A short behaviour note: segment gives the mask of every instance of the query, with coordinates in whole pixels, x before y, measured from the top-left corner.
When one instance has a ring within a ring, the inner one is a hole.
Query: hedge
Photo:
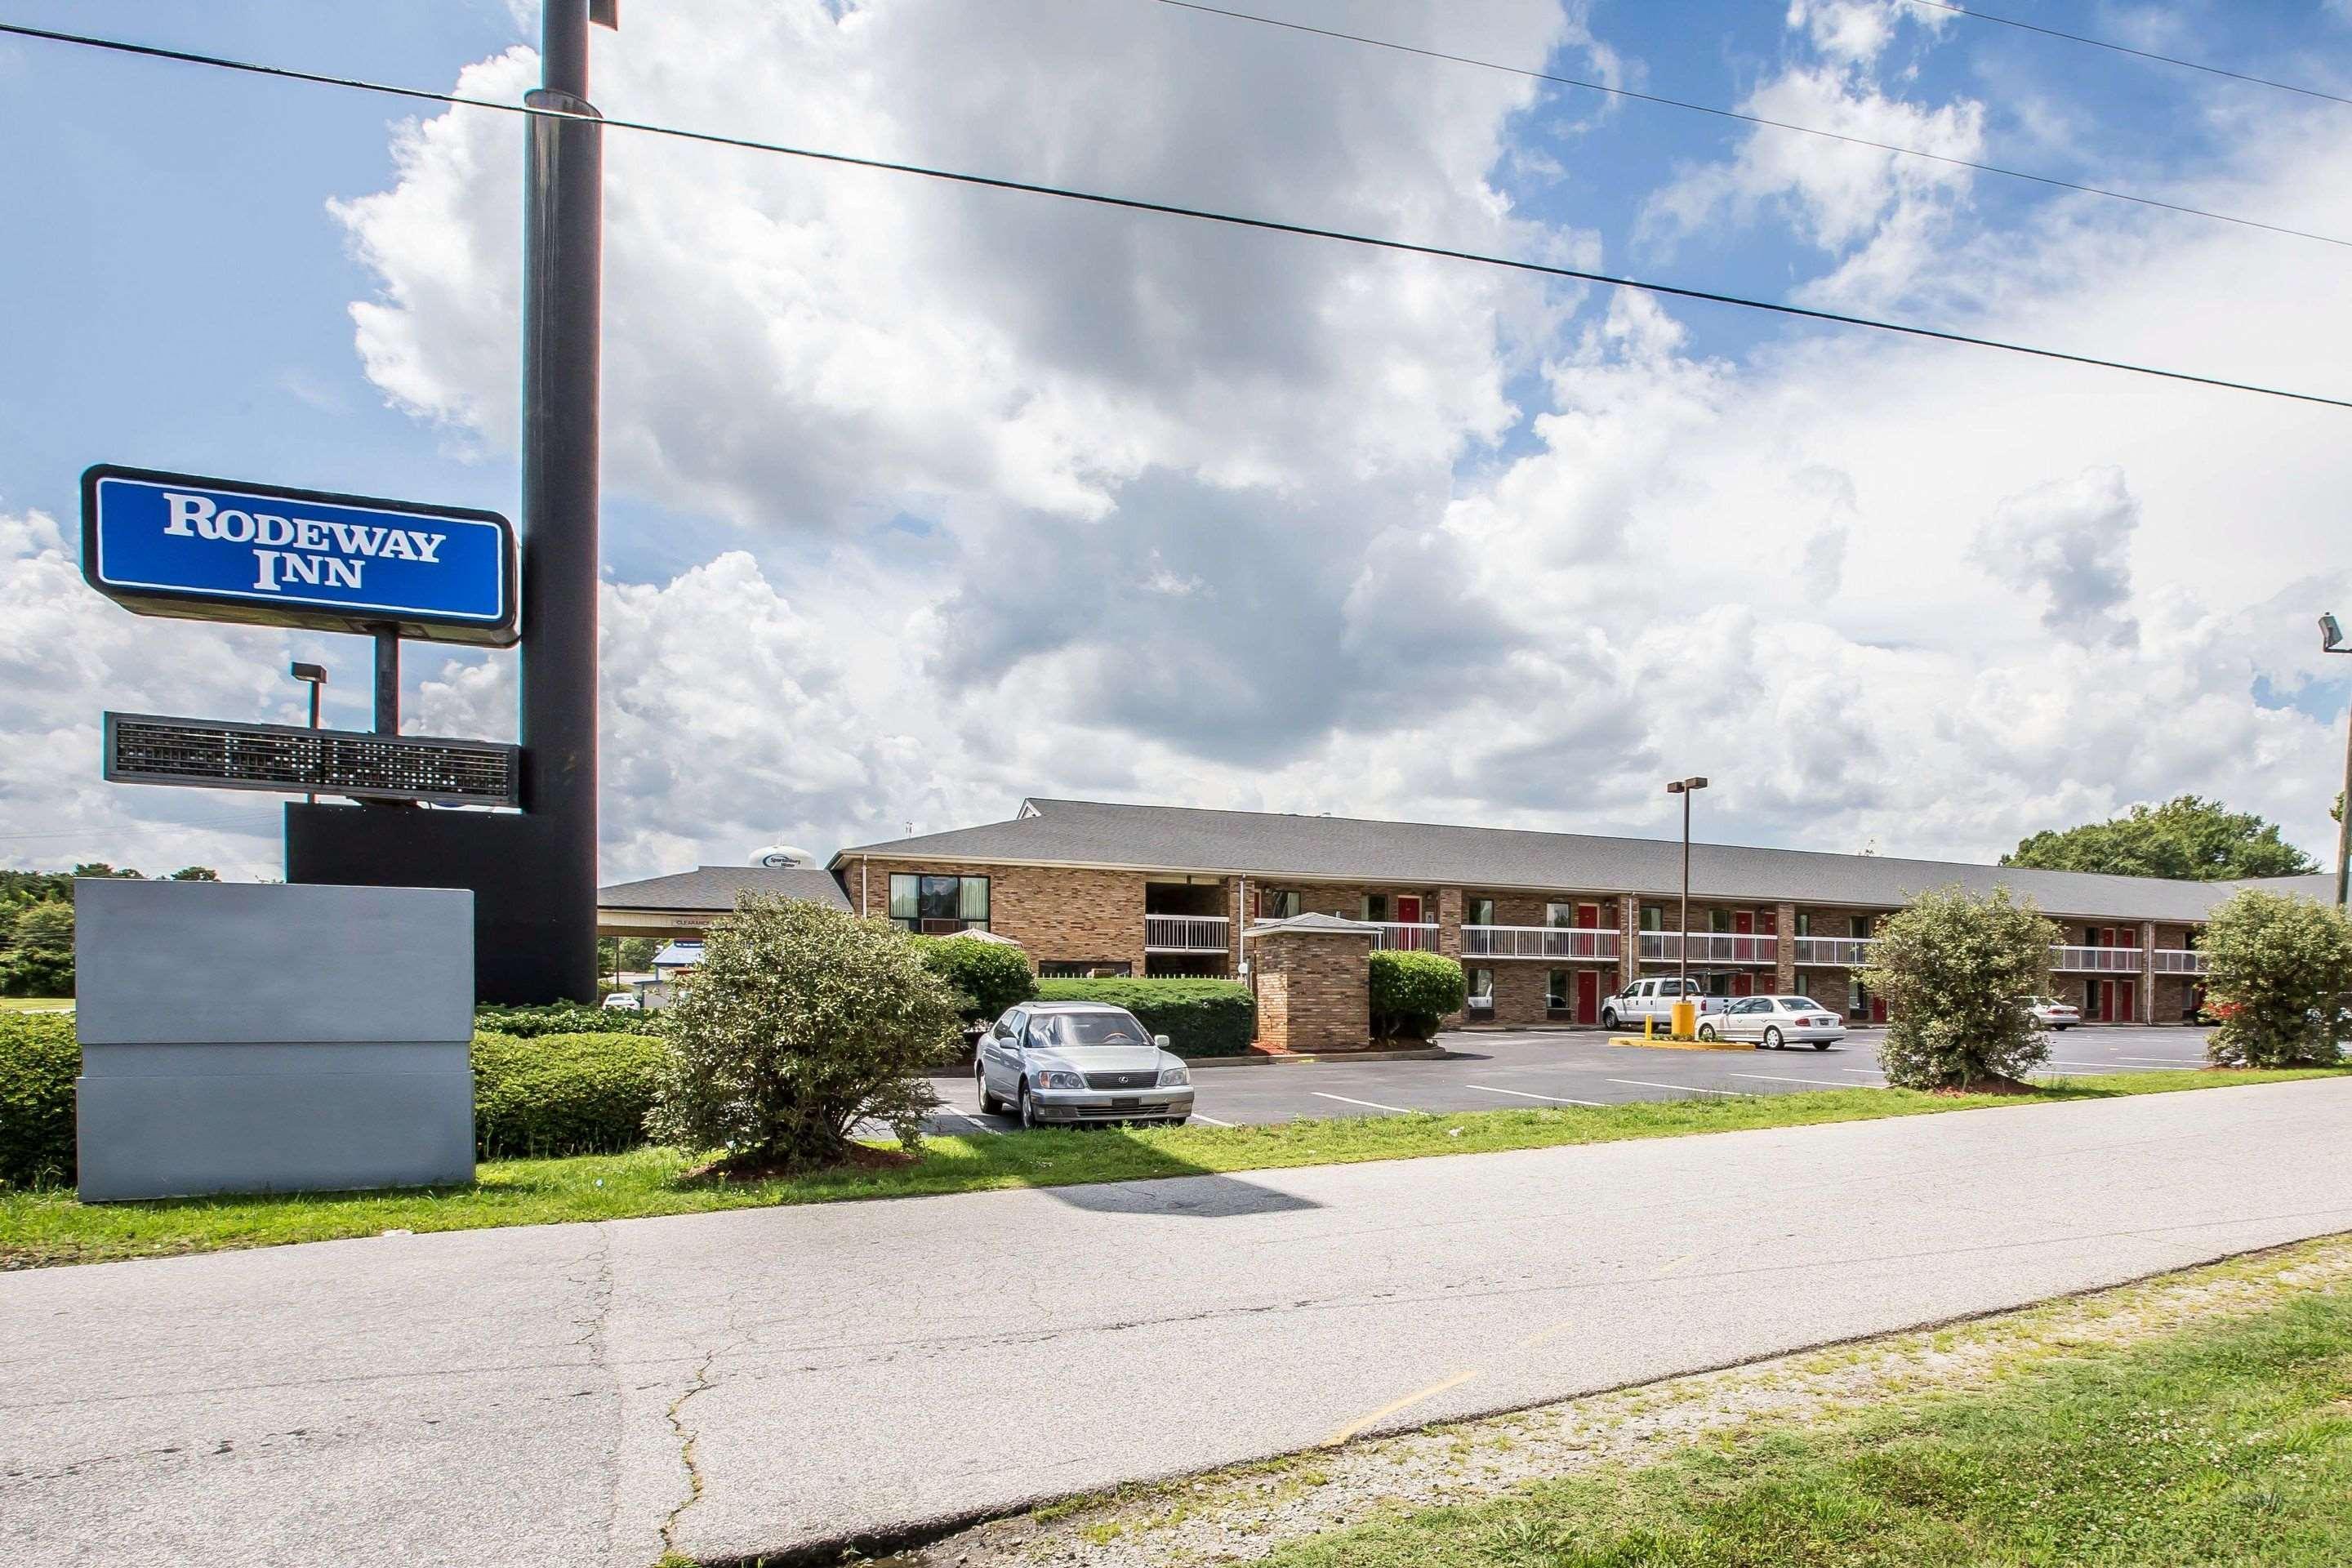
[[[657,1012],[608,1008],[567,1002],[539,1005],[477,1005],[474,1023],[478,1031],[527,1038],[553,1035],[656,1034],[661,1030]]]
[[[75,1122],[73,1085],[79,1069],[79,1051],[71,1015],[0,1014],[0,1187],[69,1184],[75,1176]]]
[[[665,1039],[639,1033],[577,1033],[528,1037],[487,1032],[477,1035],[472,1046],[477,1152],[481,1159],[619,1152],[646,1142],[644,1120],[652,1101],[656,1073],[669,1048]]]
[[[1419,951],[1377,951],[1370,954],[1369,986],[1372,1030],[1376,1037],[1433,1038],[1442,1018],[1463,1010],[1466,1000],[1466,974],[1461,964],[1452,958]]]
[[[623,1151],[646,1142],[643,1121],[651,1100],[654,1072],[668,1048],[665,1040],[646,1035],[605,1032],[523,1037],[481,1033],[472,1042],[478,1154],[484,1159]],[[69,1185],[76,1180],[74,1080],[79,1070],[79,1050],[69,1015],[0,1014],[0,1186]]]
[[[1034,998],[1037,986],[1024,952],[1018,947],[964,937],[926,938],[911,939],[925,966],[957,992],[961,1017],[967,1026],[989,1024],[1012,1006]]]
[[[1247,1052],[1256,1036],[1255,997],[1246,984],[1228,980],[1181,978],[1139,979],[1049,979],[1037,982],[1037,1001],[1088,1001],[1129,1009],[1151,1033],[1170,1036],[1171,1050],[1187,1057],[1231,1056]]]

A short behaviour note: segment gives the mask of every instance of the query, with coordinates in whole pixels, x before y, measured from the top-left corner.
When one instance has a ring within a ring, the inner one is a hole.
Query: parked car
[[[1844,1037],[1844,1026],[1833,1011],[1803,995],[1767,995],[1731,999],[1722,1013],[1696,1026],[1700,1039],[1751,1039],[1765,1048],[1779,1049],[1787,1045],[1808,1045],[1823,1051]]]
[[[2081,1022],[2079,1008],[2072,1005],[2048,996],[2037,996],[2028,999],[2027,1009],[2039,1025],[2053,1031],[2062,1031]]]
[[[1039,1002],[1011,1008],[982,1037],[975,1054],[975,1086],[982,1112],[1014,1111],[1025,1128],[1050,1123],[1156,1121],[1180,1125],[1192,1115],[1194,1095],[1185,1063],[1167,1050],[1168,1036],[1150,1036],[1126,1009],[1095,1004]]]
[[[643,1011],[643,1000],[635,992],[614,992],[605,996],[601,1006],[606,1010]]]
[[[1682,998],[1686,985],[1688,997],[1703,1015],[1720,1012],[1729,998],[1704,994],[1699,982],[1671,977],[1645,979],[1634,982],[1604,1000],[1601,1020],[1605,1028],[1639,1026],[1644,1019],[1655,1019],[1661,1026],[1671,1022],[1673,1003]]]

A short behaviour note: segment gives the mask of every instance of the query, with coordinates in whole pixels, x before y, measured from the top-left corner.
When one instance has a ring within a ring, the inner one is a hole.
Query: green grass
[[[72,998],[33,998],[0,997],[0,1012],[37,1012],[57,1011],[70,1008],[73,1005]]]
[[[634,1217],[744,1207],[1054,1185],[1458,1154],[1882,1119],[2036,1101],[2095,1099],[2333,1075],[2322,1068],[2295,1072],[2188,1070],[2052,1082],[2032,1097],[1942,1096],[1903,1090],[1863,1089],[1628,1104],[1594,1109],[1570,1107],[1302,1121],[1270,1126],[1059,1130],[928,1140],[917,1162],[885,1169],[840,1169],[788,1179],[716,1184],[679,1181],[692,1161],[674,1150],[644,1150],[619,1155],[484,1162],[472,1186],[396,1193],[240,1197],[83,1205],[68,1190],[0,1192],[0,1258],[18,1265],[79,1262],[373,1235],[389,1228],[425,1231]]]
[[[2077,1354],[1981,1394],[1916,1399],[1863,1417],[1690,1446],[1654,1464],[1551,1481],[1482,1504],[1392,1514],[1287,1545],[1265,1561],[1277,1568],[1972,1568],[1976,1565],[2264,1564],[2264,1568],[2336,1568],[2352,1560],[2352,1296],[2311,1295],[2234,1324],[2195,1330],[2136,1349]]]

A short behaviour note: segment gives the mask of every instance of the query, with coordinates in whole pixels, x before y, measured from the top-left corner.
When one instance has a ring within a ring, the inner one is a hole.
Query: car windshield
[[[1034,1016],[1029,1029],[1034,1045],[1064,1049],[1105,1047],[1132,1047],[1150,1044],[1150,1037],[1133,1017],[1123,1012],[1088,1012]]]

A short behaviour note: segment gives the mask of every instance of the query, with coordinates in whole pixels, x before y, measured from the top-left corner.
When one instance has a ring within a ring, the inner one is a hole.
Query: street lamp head
[[[2337,618],[2331,613],[2320,615],[2319,625],[2323,638],[2323,652],[2352,652],[2344,643],[2341,627]]]
[[[1710,782],[1706,776],[1694,776],[1682,781],[1686,789],[1694,791],[1707,788]]]
[[[326,668],[319,664],[294,662],[289,666],[289,674],[296,679],[317,685],[326,684],[328,678]]]
[[[1670,795],[1679,795],[1685,792],[1685,784],[1682,781],[1669,781],[1665,785],[1665,791]]]

